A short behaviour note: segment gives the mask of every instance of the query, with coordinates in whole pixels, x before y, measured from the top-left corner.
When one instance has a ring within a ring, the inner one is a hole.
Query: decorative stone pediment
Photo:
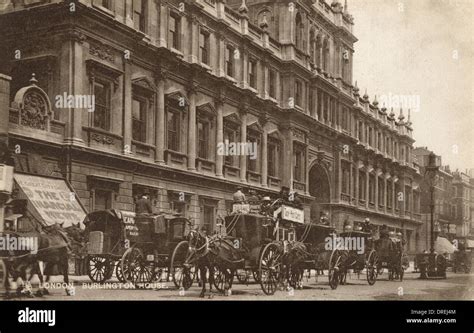
[[[228,122],[236,124],[240,124],[241,122],[241,120],[239,116],[235,113],[232,113],[224,117],[224,119],[227,123]]]
[[[217,113],[214,107],[211,103],[207,103],[197,106],[198,115],[200,115],[210,117],[215,117]]]
[[[189,101],[185,95],[182,92],[178,91],[177,91],[167,94],[166,95],[166,101],[168,105],[172,104],[173,106],[181,108],[187,108],[189,105]]]
[[[19,125],[25,126],[41,130],[49,131],[50,127],[50,121],[53,117],[53,114],[50,102],[48,96],[45,91],[40,88],[37,84],[37,81],[33,73],[30,81],[30,85],[19,89],[15,96],[14,101],[19,110]]]
[[[134,87],[141,89],[151,94],[154,94],[156,90],[156,87],[152,81],[148,78],[144,76],[143,76],[141,77],[140,77],[132,79],[132,83]]]

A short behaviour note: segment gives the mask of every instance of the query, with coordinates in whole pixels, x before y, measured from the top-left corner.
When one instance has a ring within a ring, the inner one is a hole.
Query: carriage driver
[[[234,203],[244,203],[246,202],[246,198],[244,193],[242,192],[243,188],[240,186],[238,186],[236,191],[233,195],[233,199]]]
[[[136,205],[136,213],[137,215],[144,214],[152,214],[153,212],[151,202],[149,198],[149,194],[148,192],[144,192],[139,200],[137,200]]]

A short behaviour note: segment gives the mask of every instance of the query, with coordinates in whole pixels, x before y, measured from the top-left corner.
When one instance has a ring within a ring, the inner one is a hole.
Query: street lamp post
[[[437,157],[432,151],[429,156],[428,164],[425,168],[425,178],[426,178],[430,188],[430,252],[424,260],[425,264],[422,270],[420,278],[424,279],[427,278],[440,278],[446,277],[445,272],[445,258],[441,255],[437,255],[435,252],[435,242],[439,233],[437,227],[435,231],[434,213],[435,205],[435,189],[437,173],[439,169],[439,165]]]

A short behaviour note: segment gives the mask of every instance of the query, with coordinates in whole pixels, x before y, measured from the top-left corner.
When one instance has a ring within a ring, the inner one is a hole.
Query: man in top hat
[[[284,185],[281,189],[280,193],[280,197],[283,201],[284,202],[288,202],[290,192],[290,188],[285,186]]]
[[[137,200],[136,205],[136,213],[137,215],[144,214],[152,214],[153,212],[151,202],[149,198],[149,194],[148,192],[144,192],[139,200]]]
[[[242,203],[246,202],[246,198],[244,193],[242,192],[242,188],[243,187],[239,186],[236,191],[233,195],[233,199],[234,203]]]

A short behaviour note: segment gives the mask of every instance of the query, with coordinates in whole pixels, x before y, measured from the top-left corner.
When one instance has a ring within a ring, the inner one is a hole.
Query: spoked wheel
[[[259,264],[259,274],[261,278],[260,284],[263,291],[266,295],[272,295],[276,292],[278,285],[280,281],[281,273],[281,264],[282,251],[278,245],[271,243],[266,245],[260,257]]]
[[[328,276],[328,280],[330,287],[334,290],[338,287],[339,283],[345,283],[345,280],[346,274],[341,275],[341,257],[340,253],[336,250],[334,250],[331,254],[329,262]]]
[[[87,273],[89,277],[93,282],[102,283],[106,281],[109,277],[111,268],[110,260],[108,258],[101,256],[94,256],[92,255],[87,258],[88,265],[87,268]]]
[[[378,258],[377,254],[375,250],[371,250],[368,257],[366,264],[366,268],[367,280],[369,285],[374,285],[377,279],[378,265]]]
[[[129,272],[127,271],[124,272],[122,268],[121,261],[118,261],[115,266],[115,273],[118,280],[122,283],[126,283],[126,282],[131,280],[131,278]]]
[[[290,267],[288,277],[288,284],[294,289],[302,289],[303,285],[302,281],[303,281],[304,270],[302,268],[298,267]]]
[[[2,289],[4,285],[5,287],[6,281],[8,277],[7,267],[4,261],[0,259],[0,286]]]
[[[120,263],[122,272],[128,272],[124,277],[131,282],[140,284],[151,283],[153,279],[154,271],[154,266],[153,262],[147,261],[145,256],[142,251],[142,250],[136,247],[131,247],[123,255]]]
[[[245,269],[237,269],[235,273],[237,280],[242,284],[248,284],[248,282],[252,273],[249,270]]]
[[[196,269],[193,261],[194,259],[194,253],[190,250],[188,241],[183,241],[178,244],[174,250],[172,255],[169,273],[171,276],[174,284],[178,289],[183,288],[186,290],[190,288],[193,282],[196,275]]]
[[[255,269],[253,269],[252,272],[253,277],[255,282],[260,283],[261,279],[260,280],[260,275],[259,270]]]
[[[214,267],[214,285],[216,289],[220,292],[224,292],[232,288],[234,273],[233,269],[227,268],[222,268],[217,265],[215,266]]]

